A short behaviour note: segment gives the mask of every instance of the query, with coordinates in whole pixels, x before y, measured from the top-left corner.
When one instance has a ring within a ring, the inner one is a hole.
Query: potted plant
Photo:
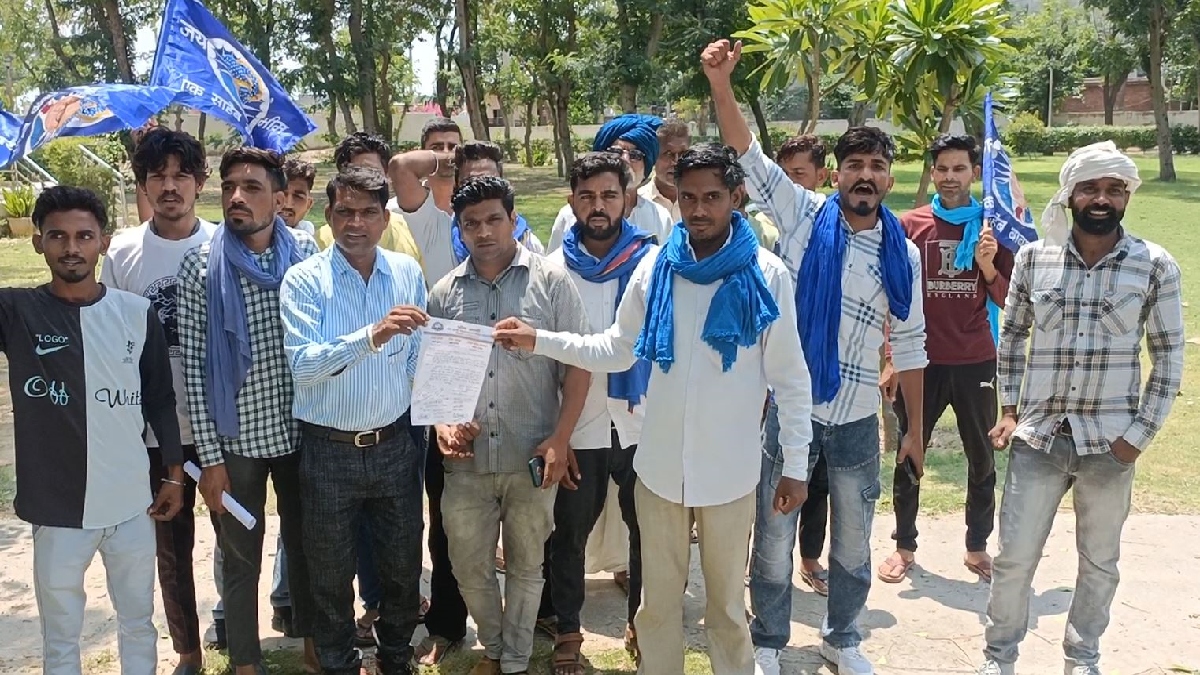
[[[35,201],[34,193],[32,186],[24,185],[17,186],[0,190],[0,199],[3,203],[10,231],[12,237],[30,237],[33,232],[33,222],[31,217]]]

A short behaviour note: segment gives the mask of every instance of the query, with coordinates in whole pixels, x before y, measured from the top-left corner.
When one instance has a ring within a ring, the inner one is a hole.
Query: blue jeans
[[[291,608],[288,580],[286,552],[281,537],[277,536],[276,551],[273,569],[272,589],[270,595],[270,603],[273,608]]]
[[[831,539],[829,592],[823,637],[831,646],[842,648],[859,644],[863,640],[855,620],[865,605],[872,579],[870,565],[870,535],[875,506],[880,494],[879,472],[880,468],[878,421],[876,415],[850,423],[828,427],[814,421],[809,465],[811,470],[819,457],[824,456],[827,465],[831,506]],[[798,509],[787,515],[773,513],[771,503],[782,472],[783,462],[778,443],[779,424],[777,415],[769,411],[764,430],[764,454],[752,551],[750,589],[752,611],[755,617],[750,626],[752,639],[756,647],[783,649],[789,642],[792,596],[793,553],[797,536]]]
[[[1110,609],[1119,581],[1120,536],[1130,509],[1134,465],[1122,463],[1110,453],[1080,456],[1071,437],[1059,435],[1048,452],[1036,451],[1018,439],[1012,443],[999,520],[999,553],[994,562],[993,578],[988,606],[985,656],[1003,664],[1016,663],[1019,644],[1027,632],[1031,586],[1059,505],[1066,492],[1073,487],[1073,506],[1076,518],[1076,538],[1079,560],[1078,573],[1062,646],[1069,665],[1093,665],[1099,662],[1099,641],[1110,621]]]

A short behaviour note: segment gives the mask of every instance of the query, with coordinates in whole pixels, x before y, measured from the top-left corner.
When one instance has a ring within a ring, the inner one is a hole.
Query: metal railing
[[[109,164],[84,145],[80,144],[78,147],[86,159],[114,175],[117,181],[118,198],[120,206],[120,211],[116,218],[115,226],[118,229],[125,227],[128,216],[128,209],[125,177],[123,173]]]

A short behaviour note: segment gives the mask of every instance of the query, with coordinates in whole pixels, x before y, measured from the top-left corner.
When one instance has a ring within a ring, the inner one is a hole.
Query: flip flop
[[[888,559],[883,562],[877,570],[877,578],[886,583],[895,584],[903,581],[907,577],[908,573],[915,564],[915,558],[911,561],[906,561],[897,553],[893,553]]]
[[[984,561],[980,563],[971,563],[964,560],[964,565],[967,569],[976,574],[984,580],[990,583],[992,580],[992,573],[993,567],[991,561]]]
[[[829,576],[829,571],[826,569],[821,569],[811,572],[807,570],[801,569],[801,579],[814,590],[817,594],[827,597],[829,593],[829,588],[828,584]]]

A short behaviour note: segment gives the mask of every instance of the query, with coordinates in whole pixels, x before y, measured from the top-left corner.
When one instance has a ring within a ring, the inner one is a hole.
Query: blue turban
[[[648,176],[658,159],[659,147],[657,132],[663,121],[660,117],[630,113],[615,117],[601,127],[594,138],[593,151],[601,151],[609,149],[618,140],[625,140],[634,144],[646,157],[646,167],[645,172]]]

